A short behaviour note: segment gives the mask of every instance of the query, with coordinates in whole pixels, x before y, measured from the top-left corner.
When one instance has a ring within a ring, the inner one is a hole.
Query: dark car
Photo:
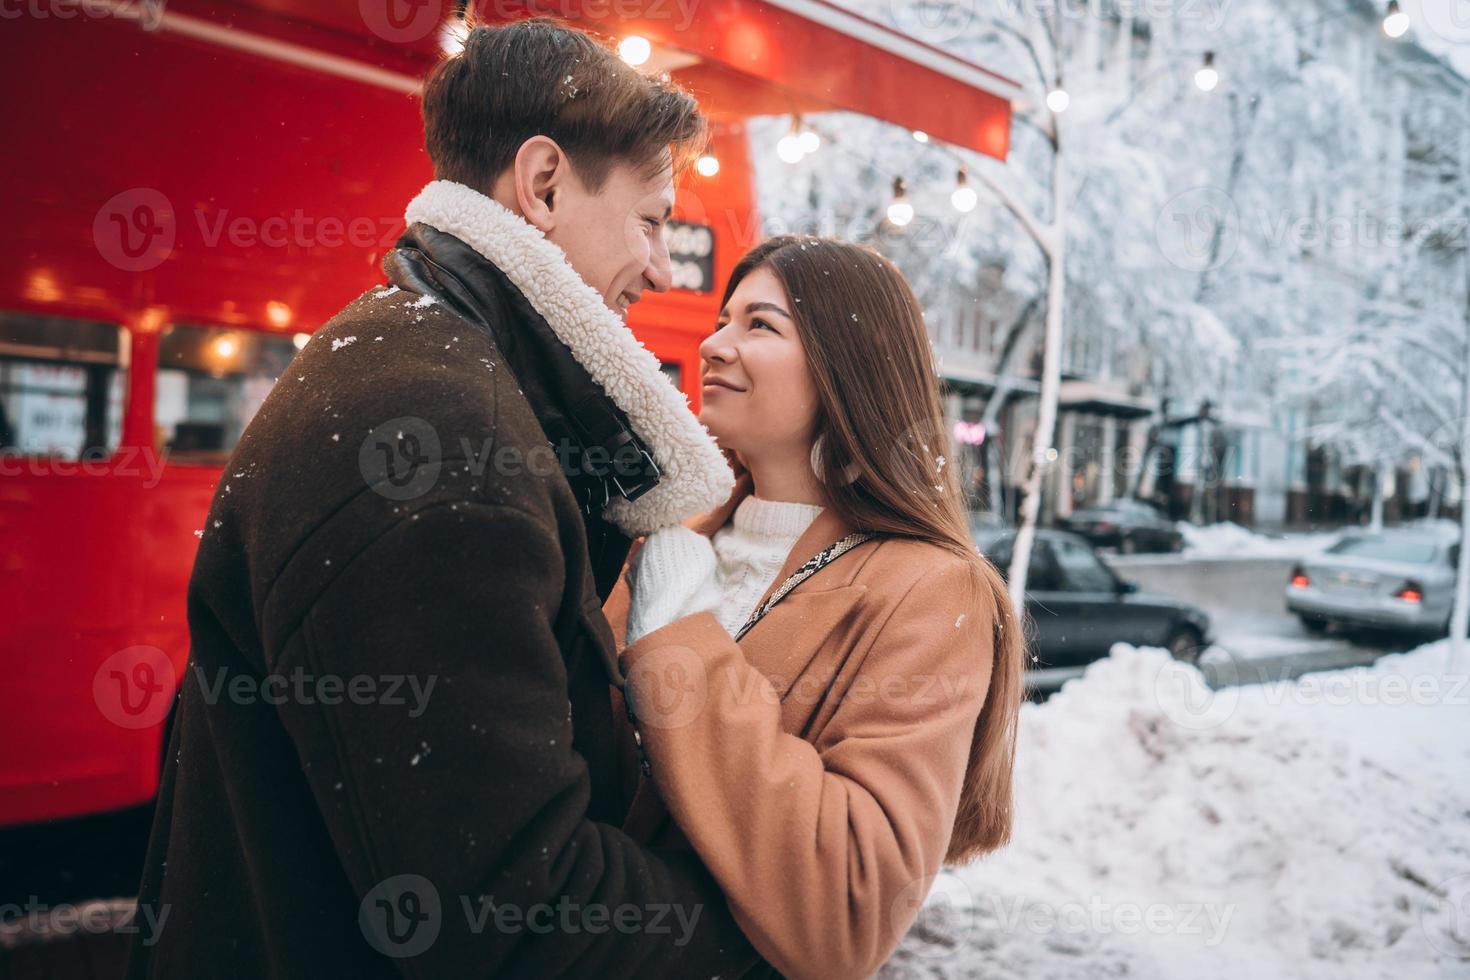
[[[1027,578],[1026,611],[1035,626],[1030,652],[1039,659],[1029,664],[1027,684],[1034,688],[1050,688],[1081,674],[1086,665],[1107,655],[1115,642],[1163,648],[1182,661],[1195,662],[1212,639],[1208,614],[1194,606],[1165,595],[1139,591],[1137,584],[1121,579],[1098,555],[1086,540],[1070,532],[1037,530]],[[974,534],[977,546],[1005,576],[1012,556],[1014,529],[981,529]]]
[[[1136,499],[1127,498],[1080,510],[1058,520],[1060,528],[1082,535],[1098,547],[1115,547],[1123,554],[1148,551],[1177,552],[1183,549],[1183,537],[1175,525],[1154,506]]]

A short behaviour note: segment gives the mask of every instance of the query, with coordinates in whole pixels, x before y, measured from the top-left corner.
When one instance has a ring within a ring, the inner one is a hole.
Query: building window
[[[125,330],[111,324],[0,311],[0,452],[72,461],[105,459],[119,444],[126,391],[127,343]]]
[[[165,331],[160,340],[155,406],[155,442],[172,462],[220,465],[227,459],[242,433],[297,350],[290,337],[269,335],[246,329],[173,325]]]

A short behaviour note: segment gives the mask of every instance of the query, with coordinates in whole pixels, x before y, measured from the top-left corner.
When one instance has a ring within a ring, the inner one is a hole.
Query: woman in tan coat
[[[1009,839],[1016,718],[1021,697],[1022,640],[1000,576],[973,546],[954,466],[948,463],[937,381],[920,307],[897,268],[870,250],[831,240],[791,236],[772,239],[749,253],[732,273],[716,332],[703,343],[703,421],[737,468],[737,490],[717,511],[645,538],[606,610],[625,642],[620,657],[629,719],[623,733],[630,774],[625,830],[647,841],[692,845],[722,887],[743,930],[772,967],[789,977],[856,978],[875,972],[907,931],[942,864],[963,862]]]

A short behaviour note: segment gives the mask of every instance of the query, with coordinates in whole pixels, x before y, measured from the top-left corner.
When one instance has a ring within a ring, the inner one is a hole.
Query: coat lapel
[[[646,535],[659,528],[674,525],[726,498],[732,485],[731,471],[714,440],[690,410],[686,397],[661,371],[659,361],[570,265],[563,251],[524,219],[477,191],[451,181],[437,180],[428,184],[409,204],[404,215],[408,225],[422,223],[463,241],[504,273],[592,378],[628,419],[634,432],[646,443],[661,473],[658,484],[635,499],[616,498],[607,502],[604,515],[631,537]]]

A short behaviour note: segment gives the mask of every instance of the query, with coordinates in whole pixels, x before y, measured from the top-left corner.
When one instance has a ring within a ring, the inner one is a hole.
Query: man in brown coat
[[[188,596],[191,645],[139,899],[162,928],[134,938],[129,976],[737,976],[756,960],[713,880],[692,853],[646,849],[621,832],[620,772],[607,688],[621,682],[612,636],[600,610],[634,537],[716,506],[731,490],[729,467],[622,318],[643,291],[669,288],[669,260],[662,236],[680,163],[703,140],[704,122],[687,94],[634,72],[584,35],[540,20],[471,33],[462,53],[439,66],[424,92],[426,138],[436,177],[408,207],[406,234],[383,264],[390,283],[365,293],[316,333],[278,382],[234,452],[207,516]]]

